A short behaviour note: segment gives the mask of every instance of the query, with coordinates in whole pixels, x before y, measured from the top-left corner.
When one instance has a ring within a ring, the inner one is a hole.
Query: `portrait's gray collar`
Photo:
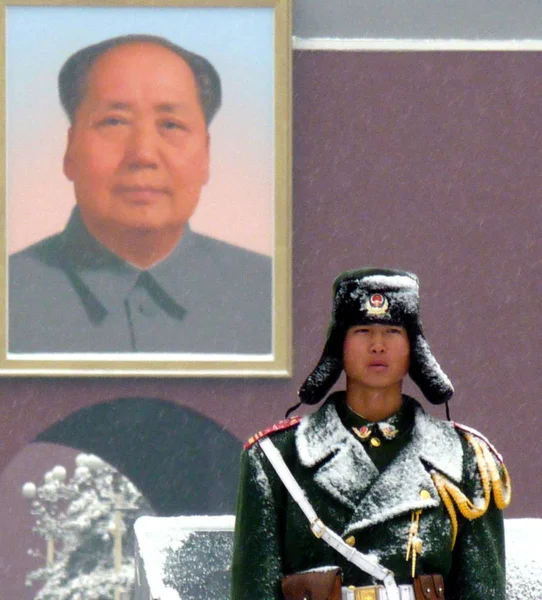
[[[190,295],[191,279],[194,275],[196,256],[196,236],[187,225],[181,239],[170,255],[162,261],[147,270],[142,270],[130,264],[116,255],[104,246],[89,233],[80,217],[79,210],[75,208],[62,235],[62,242],[67,248],[62,254],[65,267],[84,303],[89,309],[96,308],[98,313],[105,311],[109,313],[122,309],[123,304],[142,276],[150,277],[152,281],[179,310],[186,311],[192,308]]]

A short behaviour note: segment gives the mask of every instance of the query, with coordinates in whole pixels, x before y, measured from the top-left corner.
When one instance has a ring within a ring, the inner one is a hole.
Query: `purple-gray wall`
[[[337,0],[294,0],[293,5],[293,34],[301,38],[363,38],[398,39],[537,40],[541,40],[542,4],[536,0],[523,0],[520,4],[506,0],[456,0],[452,2],[434,2],[430,0]]]
[[[542,152],[540,131],[542,54],[525,52],[330,53],[305,51],[294,54],[293,276],[294,370],[292,380],[18,378],[0,380],[0,471],[36,435],[62,417],[85,406],[121,397],[156,397],[193,408],[222,425],[241,440],[282,417],[286,408],[294,403],[296,390],[319,356],[329,316],[331,281],[340,271],[364,265],[394,266],[413,270],[421,277],[422,317],[433,351],[456,386],[451,417],[483,431],[503,454],[513,480],[513,500],[506,517],[542,517],[539,495],[542,459],[538,446],[542,428],[539,406],[540,309],[541,287],[540,201]],[[0,519],[16,519],[26,508],[22,502],[16,506],[2,506]],[[3,556],[0,566],[18,569]],[[444,418],[443,408],[431,411]]]

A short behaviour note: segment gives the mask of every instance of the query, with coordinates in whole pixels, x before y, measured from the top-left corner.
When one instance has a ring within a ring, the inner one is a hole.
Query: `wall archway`
[[[0,523],[3,533],[0,542],[0,570],[2,574],[2,591],[7,597],[30,600],[36,591],[24,586],[25,574],[41,565],[38,560],[27,555],[27,548],[40,548],[44,541],[32,532],[33,520],[28,511],[28,506],[21,494],[21,486],[27,481],[41,481],[45,472],[59,463],[73,469],[75,456],[80,452],[97,454],[131,480],[144,495],[157,515],[230,514],[234,513],[241,443],[229,431],[196,411],[173,402],[152,398],[126,397],[100,403],[73,412],[45,429],[15,455],[0,474],[0,504],[3,508]]]

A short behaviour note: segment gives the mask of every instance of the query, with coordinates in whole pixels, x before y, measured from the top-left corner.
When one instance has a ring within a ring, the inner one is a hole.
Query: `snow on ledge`
[[[173,550],[180,548],[192,532],[201,531],[233,531],[236,518],[232,515],[217,516],[141,517],[133,524],[137,543],[136,558],[136,600],[182,600],[176,590],[164,584],[163,577],[166,549]]]
[[[134,526],[137,541],[138,563],[143,563],[138,574],[143,581],[139,582],[143,591],[136,595],[136,600],[182,600],[177,592],[163,583],[163,572],[166,549],[173,550],[181,547],[192,531],[233,531],[235,520],[233,515],[218,516],[156,517],[142,517],[137,520]],[[507,581],[506,592],[506,600],[542,600],[542,518],[523,518],[521,519],[505,519]]]
[[[542,519],[528,518],[521,519],[505,519],[507,584],[506,595],[507,600],[542,600]]]

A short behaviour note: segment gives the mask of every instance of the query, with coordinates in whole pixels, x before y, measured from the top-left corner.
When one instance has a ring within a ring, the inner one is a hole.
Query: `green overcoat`
[[[344,393],[335,393],[317,411],[269,435],[323,522],[360,551],[375,556],[380,563],[394,572],[398,584],[411,584],[412,558],[406,560],[407,543],[414,512],[420,511],[417,537],[421,540],[416,557],[415,574],[441,573],[445,578],[446,600],[505,600],[505,570],[503,518],[493,499],[484,515],[469,521],[456,509],[457,527],[453,527],[449,509],[444,504],[432,476],[436,471],[478,505],[483,496],[481,477],[474,451],[462,432],[453,423],[430,417],[415,400],[405,396],[397,439],[383,439],[377,448],[355,436],[351,426],[353,418],[345,413]],[[323,566],[336,565],[342,569],[343,584],[361,586],[377,583],[311,533],[306,518],[293,500],[256,442],[245,448],[242,457],[232,572],[232,600],[282,600],[280,580],[285,575]],[[455,528],[456,540],[451,550]]]

